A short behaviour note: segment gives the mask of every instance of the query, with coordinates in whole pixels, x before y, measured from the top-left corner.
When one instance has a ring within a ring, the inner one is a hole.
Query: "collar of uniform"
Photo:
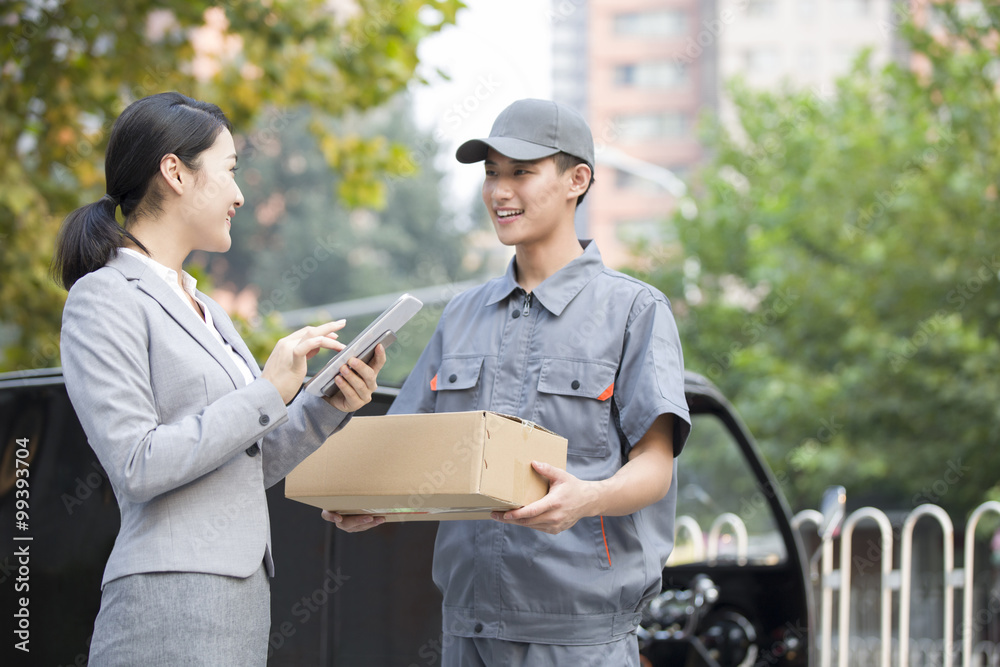
[[[588,239],[581,239],[580,243],[584,250],[583,254],[575,258],[565,266],[544,281],[533,290],[532,295],[542,306],[558,317],[570,302],[604,267],[597,245]],[[514,291],[520,288],[515,278],[515,263],[516,259],[512,259],[504,275],[494,282],[486,305],[493,305],[507,297]]]
[[[508,296],[520,287],[516,281],[515,276],[515,259],[512,258],[504,275],[492,280],[489,286],[490,291],[485,305],[490,306],[494,305]]]

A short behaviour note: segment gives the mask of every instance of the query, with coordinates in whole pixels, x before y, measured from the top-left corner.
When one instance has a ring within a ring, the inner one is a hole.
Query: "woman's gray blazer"
[[[259,367],[221,307],[202,293],[197,296],[206,303],[223,338],[245,359],[256,380],[248,385],[230,357],[191,308],[139,259],[120,253],[104,267],[81,278],[70,290],[63,313],[61,347],[64,377],[69,396],[90,442],[112,484],[121,512],[121,527],[101,584],[133,573],[181,571],[248,577],[264,562],[273,576],[269,524],[265,489],[280,480],[350,418],[321,399],[302,391],[287,409],[274,385],[260,377]]]

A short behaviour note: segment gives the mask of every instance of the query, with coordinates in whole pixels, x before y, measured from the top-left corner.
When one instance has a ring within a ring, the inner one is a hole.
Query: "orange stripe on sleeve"
[[[607,388],[598,396],[598,400],[605,401],[609,399],[613,395],[614,383],[614,382]]]
[[[432,379],[430,382],[430,388],[433,392],[437,390],[437,382],[438,378],[437,373]]]
[[[609,565],[611,568],[611,559],[605,531],[604,527],[604,523],[603,516],[601,516],[600,520],[602,531],[602,536],[603,538]]]

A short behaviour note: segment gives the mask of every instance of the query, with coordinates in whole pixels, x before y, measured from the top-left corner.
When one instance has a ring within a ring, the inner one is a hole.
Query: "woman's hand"
[[[274,385],[287,405],[300,390],[307,371],[307,361],[322,349],[341,350],[346,346],[336,340],[337,336],[334,332],[341,329],[346,324],[346,320],[340,320],[313,327],[304,327],[279,340],[264,365],[262,376]]]
[[[370,402],[373,394],[377,389],[377,374],[385,364],[386,354],[382,344],[376,346],[370,365],[366,364],[356,357],[352,357],[340,368],[340,372],[334,380],[339,391],[331,397],[323,397],[331,406],[343,412],[353,412]]]
[[[340,514],[326,510],[322,510],[322,518],[332,523],[345,532],[353,533],[368,530],[384,523],[386,518],[382,516],[364,515],[358,515],[344,516]]]

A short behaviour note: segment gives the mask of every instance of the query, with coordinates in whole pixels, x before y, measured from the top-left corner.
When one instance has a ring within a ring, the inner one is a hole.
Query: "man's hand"
[[[524,526],[552,534],[557,534],[572,527],[583,517],[597,514],[594,504],[599,496],[599,483],[584,481],[565,471],[543,462],[533,461],[532,468],[548,480],[550,484],[549,492],[542,498],[519,509],[505,512],[493,512],[492,518],[504,523]]]
[[[532,461],[533,469],[550,481],[550,487],[545,497],[516,510],[492,513],[492,518],[505,523],[520,525],[553,534],[569,529],[585,516],[624,516],[637,511],[663,498],[669,489],[672,480],[673,460],[673,415],[668,413],[659,415],[649,430],[629,452],[628,461],[610,478],[597,481],[581,480],[569,473],[545,463]]]

